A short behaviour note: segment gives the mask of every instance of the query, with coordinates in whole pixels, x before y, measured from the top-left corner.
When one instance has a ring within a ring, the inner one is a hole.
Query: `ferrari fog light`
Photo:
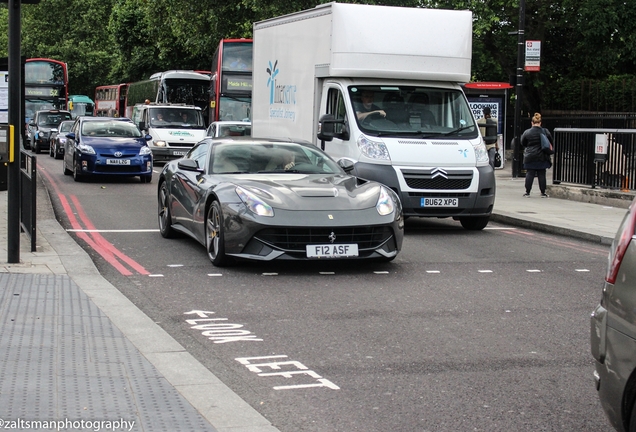
[[[388,215],[394,212],[395,208],[395,204],[393,199],[390,193],[383,187],[380,188],[380,193],[376,207],[378,213],[382,216]]]
[[[254,193],[245,189],[241,187],[237,187],[236,192],[241,200],[247,207],[250,211],[259,216],[272,217],[274,216],[273,208]]]

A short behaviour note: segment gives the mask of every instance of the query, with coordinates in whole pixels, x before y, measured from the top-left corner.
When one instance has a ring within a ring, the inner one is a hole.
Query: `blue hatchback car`
[[[96,175],[139,176],[142,183],[149,183],[152,179],[153,159],[151,149],[146,143],[153,138],[149,135],[144,136],[137,126],[130,120],[126,118],[98,117],[78,117],[67,136],[64,152],[63,171],[65,175],[73,174],[75,180],[79,181],[90,175]]]

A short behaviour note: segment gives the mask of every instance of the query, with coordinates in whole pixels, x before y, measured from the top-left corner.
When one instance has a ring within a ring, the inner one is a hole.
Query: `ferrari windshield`
[[[279,173],[328,174],[332,175],[345,173],[333,160],[316,148],[293,143],[270,143],[238,142],[236,143],[221,143],[214,146],[211,155],[210,166],[213,173],[247,173],[252,174]]]
[[[355,113],[357,123],[362,131],[370,135],[381,136],[419,136],[434,137],[439,136],[473,138],[478,137],[478,129],[475,124],[474,119],[466,99],[460,90],[444,88],[405,86],[349,86],[349,93]]]

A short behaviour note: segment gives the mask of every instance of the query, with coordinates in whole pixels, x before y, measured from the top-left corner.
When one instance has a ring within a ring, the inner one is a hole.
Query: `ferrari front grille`
[[[255,237],[262,242],[270,245],[276,248],[290,252],[292,251],[305,252],[307,245],[316,244],[350,244],[354,243],[358,245],[359,250],[374,249],[383,243],[393,235],[391,228],[387,226],[374,227],[370,226],[363,226],[359,227],[349,227],[327,228],[322,227],[314,228],[309,227],[305,228],[271,228],[265,229],[257,233]]]

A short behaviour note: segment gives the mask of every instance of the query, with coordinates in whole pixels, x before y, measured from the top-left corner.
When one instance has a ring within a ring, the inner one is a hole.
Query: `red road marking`
[[[132,271],[125,266],[124,263],[138,273],[144,275],[150,274],[145,268],[122,252],[104,238],[100,233],[94,232],[89,233],[78,231],[77,236],[83,240],[94,250],[123,275],[128,276],[133,275]],[[86,214],[77,198],[72,194],[70,198],[76,210],[80,220],[77,219],[69,202],[64,194],[62,194],[56,182],[49,173],[40,167],[38,167],[39,172],[46,177],[57,195],[73,229],[78,230],[88,229],[89,230],[94,230],[95,226]]]

